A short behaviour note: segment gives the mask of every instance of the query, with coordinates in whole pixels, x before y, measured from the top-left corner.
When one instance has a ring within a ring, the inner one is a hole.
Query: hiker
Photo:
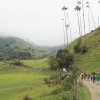
[[[92,73],[93,77],[93,83],[95,83],[95,73],[94,72]]]
[[[84,73],[81,73],[81,78],[83,81],[84,77]]]
[[[90,74],[87,75],[87,80],[90,80]]]
[[[93,79],[93,74],[91,72],[90,76],[91,82]]]
[[[87,75],[88,74],[84,73],[84,79],[87,80]]]
[[[97,84],[98,86],[99,84],[99,79],[100,81],[99,76],[99,75],[96,74],[95,77]]]

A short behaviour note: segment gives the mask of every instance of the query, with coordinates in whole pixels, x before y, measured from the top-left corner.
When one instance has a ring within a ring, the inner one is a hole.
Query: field
[[[45,72],[36,71],[26,70],[29,68],[26,68],[26,69],[22,67],[23,68],[16,66],[10,65],[3,62],[0,62],[0,100],[23,100],[23,98],[27,95],[31,98],[33,99],[31,100],[41,100],[41,96],[43,99],[43,95],[46,93],[49,93],[52,89],[53,88],[49,88],[46,84],[45,85],[43,79],[49,75]],[[29,63],[31,62],[33,61],[29,61]],[[40,60],[36,61],[39,62],[39,61]],[[26,63],[28,62],[27,60]],[[41,64],[41,61],[40,62]]]
[[[23,64],[24,64],[30,67],[35,68],[48,68],[49,66],[47,60],[47,58],[43,58],[45,59],[33,60],[35,61],[31,60],[22,60]]]
[[[27,60],[21,61],[25,64],[29,66],[30,66],[28,69],[28,66],[26,69],[26,67],[10,65],[9,64],[4,62],[0,62],[0,100],[23,100],[24,97],[27,96],[31,98],[33,99],[31,100],[63,100],[64,97],[66,97],[68,98],[68,100],[72,100],[72,98],[69,98],[68,97],[70,97],[71,93],[70,91],[66,91],[62,93],[57,94],[53,94],[54,87],[49,87],[45,84],[44,83],[43,79],[49,76],[50,74],[50,72],[47,72],[43,71],[43,72],[39,70],[31,70],[30,68],[31,66],[32,68],[48,68],[47,61],[47,59],[42,59],[40,60],[34,60],[36,61],[29,60],[29,61]],[[84,92],[84,87],[81,88],[81,92],[80,96],[83,97],[87,95],[87,94],[82,92]],[[34,66],[32,67],[33,66],[31,65],[36,65]],[[35,66],[37,65],[37,67]]]

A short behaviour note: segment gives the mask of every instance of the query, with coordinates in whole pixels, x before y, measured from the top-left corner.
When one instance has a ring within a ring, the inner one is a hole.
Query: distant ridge
[[[17,37],[13,37],[9,36],[5,37],[6,36],[0,36],[0,59],[4,59],[5,58],[10,59],[14,59],[18,57],[20,58],[18,59],[36,59],[41,58],[46,55],[46,53],[38,48],[38,45],[34,45],[36,44],[32,42],[31,43],[28,41],[26,41]]]

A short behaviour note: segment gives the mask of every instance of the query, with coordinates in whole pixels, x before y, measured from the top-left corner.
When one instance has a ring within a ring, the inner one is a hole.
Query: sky
[[[76,5],[78,0],[0,0],[0,35],[7,36],[16,36],[21,38],[27,40],[31,41],[40,46],[55,46],[64,44],[64,35],[63,26],[64,22],[60,19],[64,19],[64,15],[62,9],[63,6],[69,7],[67,12],[69,16],[70,25],[72,37],[73,40],[78,37],[79,37],[77,19],[77,15],[74,9]],[[91,6],[91,10],[92,10],[95,21],[96,27],[98,26],[98,16],[100,16],[100,5],[98,2],[98,0],[83,0],[84,2],[85,15],[86,25],[86,34],[88,31],[88,19],[87,15],[86,2],[89,1]],[[90,15],[91,26],[91,30],[95,29],[94,28],[92,18]],[[68,29],[69,43],[71,40],[69,35],[70,31],[69,29]],[[81,15],[82,17],[82,13],[81,11]]]

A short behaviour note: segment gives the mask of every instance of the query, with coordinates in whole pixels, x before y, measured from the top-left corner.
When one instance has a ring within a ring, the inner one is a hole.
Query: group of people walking
[[[81,73],[81,75],[80,75],[82,80],[89,80],[87,81],[91,80],[93,83],[97,83],[97,85],[99,85],[100,77],[99,75],[94,72],[93,72],[89,74],[85,73]]]

